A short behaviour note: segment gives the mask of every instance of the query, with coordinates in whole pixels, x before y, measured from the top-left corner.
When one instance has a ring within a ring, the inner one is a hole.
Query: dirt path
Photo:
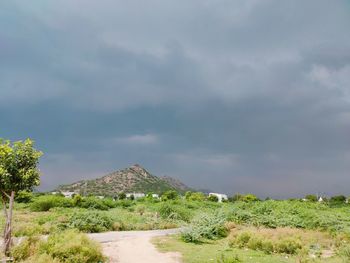
[[[175,252],[165,253],[159,252],[150,241],[152,237],[167,235],[177,233],[180,229],[172,229],[168,230],[140,231],[110,232],[93,234],[89,234],[89,237],[101,243],[105,255],[110,259],[110,263],[137,263],[141,262],[144,263],[177,263],[181,262],[181,255]]]

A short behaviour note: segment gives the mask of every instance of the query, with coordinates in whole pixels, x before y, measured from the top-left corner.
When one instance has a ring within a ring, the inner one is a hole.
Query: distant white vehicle
[[[216,196],[218,198],[218,202],[222,202],[223,201],[228,200],[228,198],[226,194],[214,193],[209,193],[209,196]]]
[[[143,193],[126,193],[126,196],[127,198],[131,198],[131,196],[134,196],[134,199],[137,199],[145,197],[145,194]]]

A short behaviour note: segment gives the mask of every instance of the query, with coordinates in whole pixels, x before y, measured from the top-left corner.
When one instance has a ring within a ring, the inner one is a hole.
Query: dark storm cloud
[[[139,163],[158,175],[166,174],[177,177],[192,186],[227,192],[253,192],[263,196],[295,196],[310,192],[343,193],[348,194],[350,153],[350,64],[349,3],[345,1],[202,1],[196,0],[175,2],[155,0],[145,2],[127,1],[67,1],[39,1],[28,3],[17,1],[3,1],[0,5],[0,103],[1,137],[16,139],[32,137],[45,153],[41,165],[43,171],[42,188],[49,189],[60,183],[64,183],[87,177],[96,177],[112,170]]]

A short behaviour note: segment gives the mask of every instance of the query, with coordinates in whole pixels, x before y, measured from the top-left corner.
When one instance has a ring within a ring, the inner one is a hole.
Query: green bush
[[[218,263],[238,263],[242,262],[237,255],[231,257],[227,257],[223,254],[221,254],[219,258],[215,261]]]
[[[112,199],[113,198],[105,198],[103,199],[102,200],[103,204],[109,208],[113,208],[117,207],[117,202]]]
[[[31,202],[34,197],[33,193],[26,191],[19,191],[16,195],[15,197],[15,201],[19,203],[27,203]]]
[[[342,257],[344,258],[344,262],[349,262],[350,260],[350,245],[348,244],[346,244],[342,246],[339,249],[338,254]]]
[[[72,207],[73,205],[72,200],[61,196],[51,195],[45,195],[35,198],[34,200],[30,205],[30,209],[33,211],[47,211],[55,207]]]
[[[315,195],[309,194],[311,195],[307,195],[306,194],[305,199],[312,202],[317,202],[318,200],[317,196]]]
[[[30,236],[27,238],[18,245],[16,246],[11,250],[11,254],[15,261],[22,261],[37,253],[38,253],[39,245],[40,238],[36,236]]]
[[[232,246],[236,246],[240,248],[246,247],[248,243],[252,236],[253,235],[249,232],[243,232],[239,234],[233,239],[229,240],[229,245]]]
[[[190,212],[190,211],[183,207],[171,204],[167,202],[161,205],[159,209],[159,213],[162,219],[179,220],[185,221],[189,221],[190,217],[191,217]]]
[[[50,235],[47,241],[41,245],[41,251],[55,258],[59,259],[63,263],[93,263],[105,261],[101,251],[99,244],[89,239],[85,234],[81,234],[74,231],[64,231],[66,232]]]
[[[113,220],[108,216],[102,212],[94,211],[88,211],[86,212],[82,212],[74,213],[74,214],[70,216],[67,223],[63,223],[62,226],[64,228],[70,228],[77,229],[80,231],[89,233],[102,232],[110,230],[112,230],[113,226]]]
[[[169,190],[165,192],[161,195],[161,200],[164,201],[170,200],[174,200],[178,199],[179,195],[178,194],[175,190]]]
[[[199,242],[203,239],[216,239],[227,236],[227,230],[224,225],[225,219],[225,215],[217,213],[215,214],[203,214],[196,218],[192,221],[190,226],[184,229],[181,233],[182,239],[186,242],[195,242],[193,243]]]
[[[296,254],[296,252],[302,248],[302,245],[300,241],[295,239],[285,239],[277,242],[277,243],[275,246],[275,250],[279,253],[292,254]]]
[[[219,200],[217,196],[215,195],[212,195],[208,196],[208,201],[214,202],[218,202]]]
[[[109,208],[101,199],[94,197],[85,197],[87,198],[82,198],[84,199],[80,202],[79,207],[90,209],[104,210],[108,210]]]
[[[99,244],[89,239],[86,235],[71,230],[55,234],[48,237],[47,241],[41,240],[37,237],[30,237],[26,239],[12,249],[11,253],[15,261],[16,262],[39,263],[91,263],[104,262],[105,259],[102,254],[101,249]]]

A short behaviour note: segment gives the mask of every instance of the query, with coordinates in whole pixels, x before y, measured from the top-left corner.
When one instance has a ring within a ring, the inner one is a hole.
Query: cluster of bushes
[[[273,240],[258,235],[248,231],[237,234],[239,235],[234,235],[230,236],[229,241],[229,245],[233,247],[248,248],[254,250],[262,251],[268,254],[276,253],[291,254],[296,254],[301,248],[302,250],[302,245],[301,241],[295,238],[289,237],[273,241]]]
[[[102,212],[96,211],[88,211],[84,212],[78,212],[73,214],[68,218],[67,222],[62,222],[60,226],[62,228],[68,228],[77,229],[82,232],[89,233],[94,233],[107,231],[113,229],[113,223],[114,223],[111,217]]]
[[[82,208],[102,210],[106,210],[120,206],[125,208],[134,204],[131,200],[121,200],[115,201],[111,198],[107,198],[101,199],[94,197],[81,197],[80,195],[76,195],[72,198],[66,198],[60,195],[42,195],[34,198],[30,204],[30,209],[33,211],[47,211],[55,207],[78,207]]]
[[[216,239],[227,236],[227,230],[224,224],[226,220],[225,216],[221,213],[217,213],[213,214],[202,214],[192,220],[191,224],[187,227],[181,232],[181,237],[183,241],[196,243],[200,242],[204,239],[212,239],[210,240]]]
[[[339,220],[343,215],[340,213],[331,213],[326,205],[315,203],[308,203],[296,201],[276,201],[270,200],[265,202],[237,203],[228,213],[228,220],[243,224],[247,224],[257,226],[263,226],[271,228],[282,227],[289,227],[309,229],[318,229],[334,231],[344,230],[345,228],[349,228],[349,223],[344,214],[344,220]]]
[[[161,218],[167,220],[181,220],[187,222],[189,221],[192,216],[192,215],[189,209],[187,209],[181,205],[177,205],[173,203],[166,202],[166,203],[161,204],[158,211]]]
[[[12,249],[11,253],[15,261],[16,262],[39,263],[45,263],[49,262],[58,263],[88,263],[105,262],[105,259],[101,251],[99,244],[89,239],[85,234],[79,233],[70,230],[50,235],[46,241],[41,240],[37,237],[29,237],[18,245]]]

